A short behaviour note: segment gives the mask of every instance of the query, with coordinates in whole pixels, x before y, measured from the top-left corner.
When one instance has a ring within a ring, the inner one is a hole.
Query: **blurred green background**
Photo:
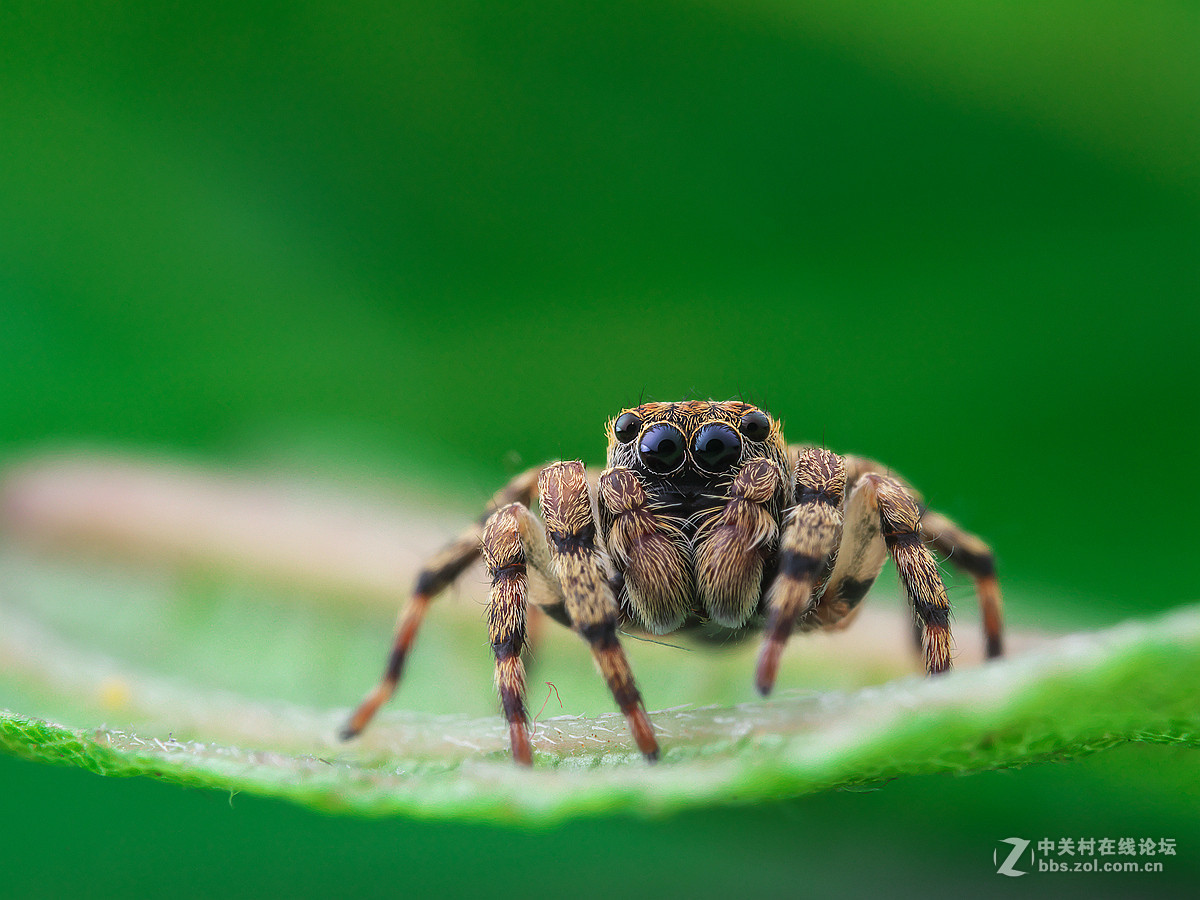
[[[480,502],[518,466],[561,456],[601,460],[605,417],[644,398],[745,397],[783,417],[789,437],[883,458],[922,488],[931,502],[995,544],[1017,627],[1099,626],[1198,599],[1194,573],[1200,276],[1200,13],[1194,2],[838,3],[831,2],[391,3],[7,3],[0,10],[0,405],[0,462],[75,443],[169,452],[221,463],[285,462],[440,483],[456,504]],[[970,885],[972,893],[1002,893],[991,852],[1008,836],[1175,836],[1180,851],[1155,889],[1183,888],[1200,870],[1200,823],[1171,780],[1197,777],[1191,753],[1135,746],[1081,762],[956,779],[931,777],[754,808],[700,811],[653,823],[612,817],[538,833],[446,823],[338,821],[281,804],[0,761],[0,794],[19,829],[0,852],[13,894],[114,893],[157,885],[178,894],[282,892],[609,895],[823,893],[880,885],[901,896]],[[1025,892],[1115,894],[1145,886],[1150,875],[1022,878]]]

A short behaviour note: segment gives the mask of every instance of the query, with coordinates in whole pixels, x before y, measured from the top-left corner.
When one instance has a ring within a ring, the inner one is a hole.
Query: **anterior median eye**
[[[667,424],[656,424],[647,429],[640,440],[638,451],[643,463],[652,471],[659,474],[668,474],[681,467],[685,454],[685,440],[683,434],[674,426]]]
[[[710,473],[720,473],[729,470],[740,459],[741,449],[741,442],[737,433],[728,425],[712,423],[704,426],[696,433],[692,447],[692,454],[699,468]]]
[[[760,442],[764,440],[769,436],[771,423],[769,417],[759,410],[752,410],[743,416],[740,423],[740,431],[748,440]]]
[[[632,412],[626,412],[617,418],[614,424],[613,429],[614,435],[620,443],[628,443],[636,437],[641,427],[641,422]]]

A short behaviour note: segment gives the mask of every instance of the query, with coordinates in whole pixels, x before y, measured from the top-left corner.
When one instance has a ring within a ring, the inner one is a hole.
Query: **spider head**
[[[624,411],[608,423],[608,466],[627,466],[652,480],[665,479],[681,482],[709,483],[731,475],[749,459],[766,457],[786,461],[786,450],[778,420],[749,404],[741,402],[686,401],[670,403],[649,403]]]

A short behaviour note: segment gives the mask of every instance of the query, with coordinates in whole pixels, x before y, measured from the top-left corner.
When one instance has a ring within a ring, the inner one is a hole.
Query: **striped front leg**
[[[911,602],[917,625],[923,632],[923,646],[926,669],[929,674],[938,674],[951,668],[950,606],[935,558],[922,539],[919,507],[911,495],[896,479],[876,474],[863,475],[856,492],[863,491],[867,496],[867,502],[877,506],[883,538]]]
[[[658,745],[627,659],[617,637],[620,616],[618,606],[606,574],[602,554],[596,543],[597,528],[593,517],[585,468],[581,462],[562,462],[550,466],[541,473],[538,485],[553,571],[561,586],[567,613],[574,628],[589,644],[596,664],[626,720],[639,749],[649,761],[657,760],[659,753]]]
[[[860,609],[860,603],[878,576],[888,555],[892,557],[914,613],[914,627],[928,674],[938,674],[951,668],[950,606],[935,558],[922,539],[920,510],[910,491],[896,478],[874,473],[861,475],[845,504],[843,529],[835,563],[818,602],[814,604],[801,624],[802,629],[845,627]]]
[[[786,518],[779,548],[779,570],[767,594],[767,618],[766,633],[756,672],[756,685],[761,694],[767,695],[774,686],[783,649],[799,618],[810,610],[813,602],[813,592],[841,538],[842,522],[841,504],[845,487],[845,470],[842,458],[820,448],[804,448],[796,463],[796,504]]]
[[[339,734],[344,741],[358,735],[367,726],[379,709],[394,693],[400,681],[406,659],[411,651],[427,611],[433,599],[455,581],[479,557],[486,514],[481,521],[471,526],[453,542],[427,561],[418,574],[412,595],[397,619],[392,645],[381,679],[359,704]],[[541,467],[534,467],[517,476],[492,498],[489,509],[496,509],[514,502],[526,503],[530,501]]]
[[[513,757],[518,764],[532,765],[532,752],[525,700],[525,673],[521,655],[527,636],[528,570],[529,565],[548,579],[552,579],[550,555],[542,525],[523,504],[514,503],[500,509],[487,520],[483,530],[481,552],[492,582],[488,608],[489,639],[495,656],[495,683],[509,728]]]

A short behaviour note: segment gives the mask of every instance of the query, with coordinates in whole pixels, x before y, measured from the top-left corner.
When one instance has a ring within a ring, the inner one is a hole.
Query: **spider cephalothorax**
[[[747,403],[684,402],[680,403],[650,403],[624,412],[609,425],[608,469],[599,477],[601,535],[622,585],[618,599],[626,616],[653,633],[661,634],[709,620],[729,628],[741,628],[756,610],[764,565],[777,547],[780,512],[789,504],[787,451],[777,422]]]
[[[556,462],[522,473],[494,498],[494,511],[433,559],[419,575],[412,599],[400,618],[384,678],[353,714],[343,736],[357,735],[397,686],[404,660],[430,601],[482,553],[492,581],[488,617],[498,687],[517,762],[532,761],[521,654],[525,643],[529,567],[551,588],[538,605],[553,618],[574,628],[588,643],[642,753],[656,759],[659,747],[616,632],[628,623],[657,634],[702,625],[740,637],[755,621],[765,621],[765,634],[755,684],[764,695],[773,687],[782,650],[793,629],[845,628],[890,555],[912,605],[916,636],[930,675],[946,671],[951,665],[949,605],[931,545],[976,579],[989,657],[1001,654],[1001,604],[990,549],[944,517],[921,508],[914,490],[871,460],[784,442],[779,421],[744,402],[647,403],[624,411],[608,423],[608,466],[591,473],[579,462]],[[542,521],[527,508],[535,493],[541,502]]]

